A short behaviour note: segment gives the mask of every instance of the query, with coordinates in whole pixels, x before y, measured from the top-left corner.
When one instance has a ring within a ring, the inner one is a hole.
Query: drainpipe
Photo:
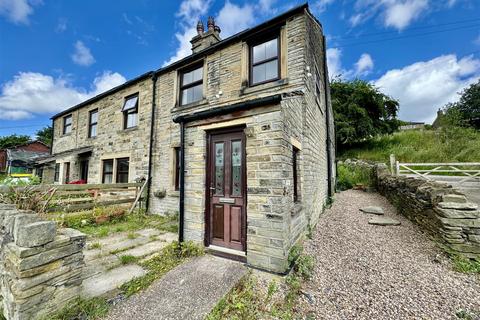
[[[185,191],[184,187],[185,181],[185,171],[184,167],[185,161],[185,122],[181,121],[180,124],[180,160],[179,167],[180,165],[179,172],[179,191],[180,195],[179,204],[179,243],[182,243],[184,240],[184,205]]]
[[[328,79],[328,71],[326,59],[326,43],[325,36],[322,36],[323,53],[324,85],[324,91],[326,107],[326,142],[327,162],[328,168],[327,166],[328,182],[328,196],[331,197],[333,196],[332,187],[332,179],[333,181],[332,172],[332,166],[331,147],[330,124],[330,116],[331,118],[329,106],[328,87],[327,83]]]
[[[148,162],[147,190],[146,205],[146,212],[148,212],[150,201],[151,186],[152,176],[152,164],[154,136],[155,115],[156,103],[156,90],[157,74],[153,72],[152,79],[152,97],[151,112],[150,135],[149,155]]]

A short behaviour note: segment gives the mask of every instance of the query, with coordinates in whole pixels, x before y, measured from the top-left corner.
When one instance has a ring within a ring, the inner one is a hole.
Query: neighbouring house
[[[53,116],[54,134],[52,152],[55,162],[55,183],[81,179],[91,183],[123,183],[145,178],[149,181],[148,211],[159,214],[179,213],[180,223],[179,239],[202,242],[210,251],[245,261],[252,266],[276,272],[285,272],[288,268],[288,254],[290,249],[317,221],[334,190],[335,166],[334,124],[330,100],[323,28],[304,4],[263,23],[222,40],[220,28],[211,17],[206,26],[198,22],[196,35],[192,40],[192,54],[158,70],[149,72]]]
[[[35,165],[37,160],[50,155],[50,147],[40,141],[32,141],[25,144],[0,150],[0,172],[7,175],[30,175],[34,173]]]
[[[404,122],[404,124],[400,126],[399,125],[399,130],[402,131],[413,130],[417,130],[424,129],[425,127],[425,123],[423,122]]]

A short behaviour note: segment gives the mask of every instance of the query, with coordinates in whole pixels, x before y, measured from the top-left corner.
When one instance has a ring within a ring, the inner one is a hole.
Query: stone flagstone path
[[[162,232],[156,229],[145,229],[130,233],[124,232],[103,238],[94,238],[87,240],[87,249],[84,251],[86,267],[84,271],[83,292],[84,297],[107,296],[114,296],[118,291],[118,287],[136,277],[143,276],[146,272],[142,267],[135,263],[122,265],[121,260],[121,256],[131,256],[140,259],[145,259],[154,255],[171,242],[177,239],[177,234]]]

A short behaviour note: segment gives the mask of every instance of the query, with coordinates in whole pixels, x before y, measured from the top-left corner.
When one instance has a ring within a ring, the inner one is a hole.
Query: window
[[[97,135],[98,114],[98,109],[96,109],[89,112],[89,126],[88,137],[96,137]]]
[[[129,169],[129,158],[121,158],[117,159],[117,168],[116,179],[116,183],[128,183]]]
[[[315,64],[315,93],[318,99],[319,97],[320,99],[321,91],[321,81],[320,74]]]
[[[55,165],[54,176],[54,182],[59,182],[60,172],[60,163],[56,163]]]
[[[68,115],[63,118],[63,134],[67,134],[71,132],[72,130],[72,115]]]
[[[67,184],[70,182],[70,162],[65,162],[64,165],[64,183]]]
[[[125,100],[124,105],[122,109],[122,111],[124,114],[124,129],[132,128],[133,127],[137,126],[138,114],[138,95],[133,95],[135,96],[127,97]]]
[[[293,196],[294,202],[298,202],[299,200],[299,191],[298,170],[298,154],[299,150],[298,149],[294,147],[293,150],[292,162],[293,176]]]
[[[250,81],[251,85],[255,85],[279,79],[279,42],[278,37],[259,44],[250,46]]]
[[[88,173],[89,161],[87,160],[84,160],[80,161],[80,180],[86,181],[85,182],[85,184],[88,180]]]
[[[180,148],[175,146],[174,151],[175,168],[174,175],[174,186],[175,190],[179,190],[179,186],[180,170]]]
[[[180,105],[185,105],[202,100],[203,98],[203,66],[197,67],[181,73],[180,86]]]
[[[107,160],[103,160],[103,166],[102,179],[102,183],[104,183],[108,184],[113,183],[113,159],[109,159]]]

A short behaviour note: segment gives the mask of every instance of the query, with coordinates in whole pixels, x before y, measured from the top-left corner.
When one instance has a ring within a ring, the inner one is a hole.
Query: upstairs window
[[[117,162],[117,168],[116,183],[128,183],[129,169],[129,158],[120,158],[116,160]]]
[[[185,105],[202,100],[203,98],[203,66],[197,66],[193,69],[190,69],[181,73],[180,78],[180,105]]]
[[[138,95],[134,95],[126,98],[123,106],[122,111],[124,115],[124,129],[132,128],[137,126],[138,118]]]
[[[97,135],[98,114],[98,110],[96,109],[89,112],[89,126],[88,137],[96,137]]]
[[[279,79],[279,67],[280,69],[279,60],[279,39],[277,37],[264,42],[250,46],[250,85],[256,85]]]
[[[66,116],[63,119],[63,134],[67,134],[71,132],[72,130],[72,116],[71,114]]]

